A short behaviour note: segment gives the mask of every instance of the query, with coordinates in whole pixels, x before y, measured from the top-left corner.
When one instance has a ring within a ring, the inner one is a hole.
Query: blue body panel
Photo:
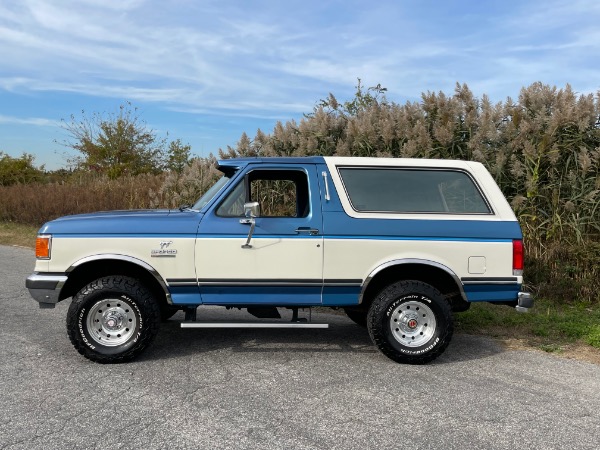
[[[179,305],[183,306],[190,305],[194,305],[196,306],[200,304],[200,299],[198,285],[192,286],[176,287],[170,286],[169,291],[171,295],[172,303],[175,305]]]
[[[517,300],[518,293],[521,289],[521,285],[517,284],[502,285],[496,284],[471,284],[463,286],[465,293],[469,302],[488,302],[511,301]]]
[[[313,156],[309,157],[256,157],[234,158],[222,160],[218,161],[218,167],[233,167],[241,169],[250,164],[254,164],[258,166],[269,165],[304,165],[309,164],[313,165],[318,164],[325,166],[325,159],[321,156]]]
[[[112,238],[117,237],[144,237],[153,236],[165,238],[172,236],[188,235],[193,237],[197,234],[198,225],[203,215],[196,211],[162,210],[138,210],[134,211],[124,211],[102,212],[61,217],[45,224],[39,231],[43,234],[51,234],[57,236],[73,236],[77,235]]]
[[[324,232],[326,238],[393,239],[426,240],[437,240],[502,241],[522,238],[521,230],[517,221],[458,220],[427,220],[405,219],[358,219],[350,217],[343,212],[324,212]]]
[[[307,287],[291,286],[236,286],[232,287],[216,286],[201,286],[202,303],[209,305],[254,305],[261,304],[285,306],[316,306],[321,304],[321,293],[322,287],[318,286]]]
[[[361,285],[357,285],[355,286],[324,286],[322,293],[322,306],[347,306],[358,305],[359,296],[361,291]]]

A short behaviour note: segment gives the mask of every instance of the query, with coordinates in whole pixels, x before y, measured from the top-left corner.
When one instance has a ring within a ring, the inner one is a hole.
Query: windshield
[[[227,184],[233,175],[233,173],[229,175],[223,175],[215,184],[211,186],[199,200],[194,204],[193,209],[195,210],[199,210],[203,207],[214,198],[217,193]]]

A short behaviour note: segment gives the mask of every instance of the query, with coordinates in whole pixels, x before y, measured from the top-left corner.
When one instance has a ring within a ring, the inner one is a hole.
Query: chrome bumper
[[[518,312],[528,312],[530,308],[534,307],[534,299],[530,293],[523,292],[519,292],[518,295],[517,305],[515,307]]]
[[[54,274],[34,273],[26,278],[26,286],[34,300],[40,303],[39,304],[40,308],[54,308],[55,304],[59,302],[59,294],[67,279],[67,275],[52,273]]]

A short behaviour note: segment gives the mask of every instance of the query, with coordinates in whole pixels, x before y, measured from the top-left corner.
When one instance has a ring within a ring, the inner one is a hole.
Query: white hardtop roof
[[[409,158],[391,158],[369,157],[335,157],[324,157],[325,161],[336,166],[387,166],[396,167],[400,166],[419,167],[432,167],[455,168],[464,168],[462,169],[472,168],[476,165],[481,165],[481,163],[470,161],[457,160],[439,159]]]

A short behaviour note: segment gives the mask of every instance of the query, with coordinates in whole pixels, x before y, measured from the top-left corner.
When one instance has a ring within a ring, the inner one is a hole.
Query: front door
[[[269,166],[246,167],[244,177],[229,188],[206,214],[200,224],[195,253],[197,274],[203,304],[221,304],[244,305],[257,304],[280,305],[320,305],[323,282],[323,252],[322,219],[316,166],[309,164],[298,166],[275,165]],[[251,225],[244,215],[244,203],[258,202],[260,209],[251,238],[247,245]]]

